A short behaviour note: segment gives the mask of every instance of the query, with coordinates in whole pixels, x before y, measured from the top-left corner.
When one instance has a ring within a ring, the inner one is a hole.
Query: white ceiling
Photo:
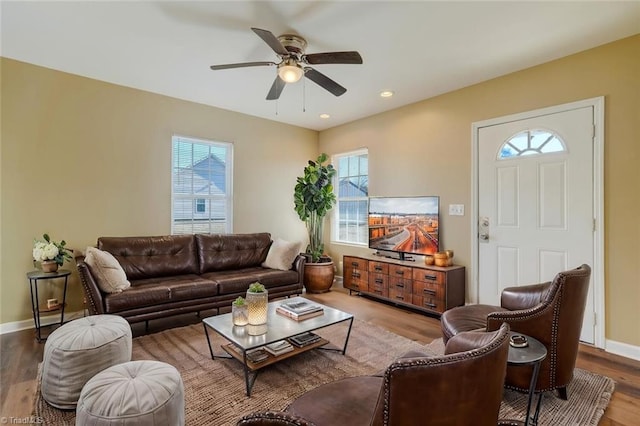
[[[640,2],[577,1],[571,2],[531,2],[323,1],[222,1],[18,2],[1,1],[1,56],[92,78],[317,130],[321,130],[408,104],[626,37],[640,32]],[[258,67],[212,71],[209,65],[253,61],[279,61],[274,52],[250,30],[251,26],[266,29],[276,34],[296,33],[308,39],[307,53],[356,50],[363,56],[363,65],[319,65],[313,66],[348,89],[344,95],[337,98],[307,79],[286,86],[279,101],[266,101],[265,97],[275,77],[276,67]],[[378,96],[381,90],[393,90],[396,96],[385,99]],[[330,119],[319,119],[320,113],[330,113]]]

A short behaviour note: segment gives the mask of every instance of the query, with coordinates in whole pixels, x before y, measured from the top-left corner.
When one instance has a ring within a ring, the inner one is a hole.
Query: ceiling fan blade
[[[238,63],[218,65],[213,65],[209,67],[213,70],[219,70],[235,68],[249,67],[260,66],[272,66],[277,64],[273,62],[247,62],[245,63]]]
[[[278,100],[283,90],[286,83],[278,76],[277,75],[266,98],[266,100]]]
[[[312,68],[309,67],[305,69],[305,77],[309,78],[309,79],[336,96],[340,96],[348,90],[325,75]]]
[[[345,51],[343,52],[333,52],[319,53],[304,55],[303,56],[302,60],[309,64],[362,64],[363,62],[362,58],[357,51]]]
[[[273,33],[267,30],[256,28],[251,28],[261,39],[271,47],[271,49],[275,51],[278,55],[285,56],[289,55],[289,51],[287,50]]]

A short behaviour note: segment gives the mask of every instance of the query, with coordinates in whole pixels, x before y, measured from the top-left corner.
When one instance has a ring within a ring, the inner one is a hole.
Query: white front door
[[[492,125],[478,128],[478,303],[500,305],[500,293],[505,287],[539,283],[552,280],[558,272],[570,269],[585,263],[594,266],[594,214],[593,181],[594,113],[592,105],[575,109]],[[581,340],[594,344],[595,306],[592,279],[584,317]]]

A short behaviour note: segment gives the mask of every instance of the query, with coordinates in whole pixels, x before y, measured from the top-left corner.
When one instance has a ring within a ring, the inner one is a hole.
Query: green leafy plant
[[[245,299],[241,296],[237,297],[232,303],[233,306],[243,306],[247,303],[245,303]]]
[[[327,154],[321,153],[315,161],[309,161],[304,170],[304,176],[298,177],[294,192],[294,198],[295,210],[300,218],[306,225],[309,237],[309,244],[306,251],[311,257],[312,262],[317,263],[324,252],[323,236],[324,224],[324,219],[327,213],[332,209],[336,202],[336,197],[333,191],[332,180],[336,173],[336,169],[331,164],[323,165],[328,159]]]
[[[43,236],[44,241],[36,240],[34,238],[34,245],[32,253],[34,260],[39,262],[48,261],[55,261],[60,266],[62,266],[65,260],[71,260],[72,258],[70,249],[65,248],[66,244],[65,240],[60,241],[59,243],[51,240],[49,235],[45,233]]]
[[[261,293],[265,292],[265,287],[261,283],[257,282],[250,284],[248,291],[252,293]]]

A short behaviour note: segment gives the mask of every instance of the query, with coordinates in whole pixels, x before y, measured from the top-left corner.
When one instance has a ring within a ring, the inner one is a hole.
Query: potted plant
[[[72,259],[69,249],[65,248],[67,242],[63,240],[58,243],[50,239],[49,235],[45,233],[43,236],[44,241],[34,240],[34,246],[32,252],[34,261],[40,262],[43,272],[53,272],[57,271],[58,267],[63,265],[64,261]]]
[[[248,325],[262,325],[267,323],[268,303],[268,293],[265,287],[260,282],[257,282],[250,284],[246,294],[246,300],[248,315]]]
[[[242,296],[238,296],[232,303],[232,317],[233,325],[238,326],[244,326],[248,324],[248,316],[247,305],[244,298]]]
[[[309,161],[304,170],[304,176],[298,177],[294,192],[294,199],[295,209],[300,219],[305,222],[309,237],[309,244],[306,250],[307,261],[304,270],[304,284],[307,291],[311,293],[322,293],[330,290],[334,277],[334,266],[332,260],[324,252],[323,236],[324,228],[324,219],[327,213],[332,209],[336,202],[332,181],[336,171],[332,164],[324,164],[328,159],[327,154],[321,153],[315,161]]]

